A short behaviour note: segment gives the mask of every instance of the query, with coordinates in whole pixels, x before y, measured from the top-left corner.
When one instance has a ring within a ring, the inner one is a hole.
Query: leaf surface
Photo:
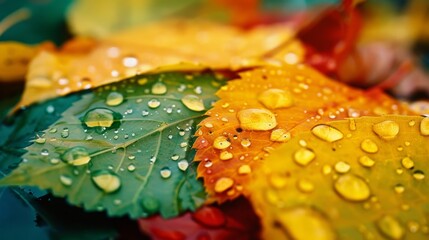
[[[269,239],[426,239],[428,235],[429,188],[427,174],[429,170],[427,159],[429,152],[429,119],[415,116],[383,116],[354,118],[323,124],[296,135],[291,140],[272,152],[265,165],[256,172],[250,187],[252,191],[251,200],[263,223],[263,237]],[[312,151],[314,159],[303,165],[303,155],[297,155],[297,152]],[[343,138],[331,142],[326,140],[339,133]],[[331,130],[321,134],[316,129],[326,128]]]
[[[35,185],[52,191],[55,196],[66,197],[70,203],[83,207],[87,210],[106,210],[110,216],[118,216],[127,214],[134,218],[148,216],[159,211],[163,217],[172,217],[186,210],[193,210],[204,202],[205,196],[202,185],[195,177],[195,164],[191,162],[194,154],[191,148],[196,125],[203,118],[203,112],[215,99],[214,92],[222,83],[213,73],[193,74],[166,73],[157,75],[142,75],[113,84],[101,87],[85,95],[63,114],[63,117],[54,124],[35,140],[34,144],[27,148],[28,153],[24,155],[24,162],[8,176],[1,180],[1,185]]]
[[[315,124],[344,118],[368,115],[399,114],[406,114],[410,112],[407,108],[379,91],[361,91],[330,80],[309,67],[288,65],[281,68],[262,68],[242,73],[240,79],[229,82],[216,93],[220,98],[208,112],[209,117],[203,120],[197,133],[198,138],[193,146],[198,149],[195,159],[202,162],[198,168],[198,175],[204,178],[204,183],[207,191],[213,200],[222,201],[235,198],[243,193],[248,196],[247,184],[251,179],[253,171],[257,171],[270,151],[301,131],[307,131]]]

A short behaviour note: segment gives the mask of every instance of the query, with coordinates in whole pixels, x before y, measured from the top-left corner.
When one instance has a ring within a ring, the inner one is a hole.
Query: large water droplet
[[[91,159],[91,158],[88,151],[85,147],[78,146],[69,149],[66,151],[61,155],[61,159],[65,162],[72,165],[77,166],[87,164]]]
[[[336,235],[332,227],[329,222],[324,216],[316,210],[311,208],[301,207],[296,207],[282,212],[282,214],[278,214],[278,221],[285,231],[290,235],[291,239],[304,240],[310,239],[325,240],[332,240],[337,239]]]
[[[218,179],[215,184],[215,188],[214,189],[216,193],[221,193],[227,190],[233,186],[234,182],[234,180],[228,177],[222,177]]]
[[[151,89],[152,94],[159,95],[165,94],[167,91],[167,87],[164,83],[160,82],[158,82],[154,84],[153,85]]]
[[[179,169],[183,171],[186,171],[189,166],[189,164],[187,160],[184,159],[180,161],[177,163]]]
[[[91,178],[94,184],[100,189],[106,193],[111,193],[117,191],[121,186],[121,181],[118,175],[110,171],[104,170],[98,170],[100,171],[96,171],[91,174]]]
[[[295,152],[293,156],[294,157],[294,161],[299,165],[303,166],[307,166],[310,162],[312,162],[316,156],[314,152],[312,150],[305,148],[301,148]]]
[[[421,135],[425,136],[429,136],[429,117],[424,117],[421,122],[420,125],[420,131]]]
[[[106,108],[95,108],[93,109],[88,111],[83,118],[83,122],[87,127],[91,128],[95,128],[101,130],[109,128],[114,127],[119,124],[119,121],[122,117],[122,115],[111,110]]]
[[[67,186],[71,186],[73,182],[72,178],[66,175],[61,175],[60,177],[60,181],[63,185]]]
[[[228,138],[224,136],[220,136],[216,138],[213,143],[213,147],[217,149],[224,149],[228,148],[231,144],[228,140]]]
[[[407,157],[404,157],[401,161],[402,166],[407,169],[410,169],[414,168],[414,162],[411,158]]]
[[[270,140],[276,142],[286,142],[290,140],[291,138],[291,134],[284,129],[276,129],[272,131],[270,136]]]
[[[195,95],[185,95],[181,100],[184,105],[189,109],[193,111],[201,111],[205,110],[205,108],[203,100],[199,97]]]
[[[367,156],[362,156],[359,158],[359,162],[362,166],[366,167],[370,167],[374,166],[375,162],[374,160]]]
[[[260,94],[258,97],[258,101],[259,101],[266,107],[270,109],[285,108],[289,107],[293,105],[293,97],[291,93],[283,90],[281,89],[268,89]]]
[[[275,115],[270,111],[266,109],[246,109],[238,112],[237,116],[240,123],[241,128],[247,130],[270,130],[276,127],[277,123]]]
[[[330,142],[334,142],[339,140],[343,138],[344,137],[343,133],[339,130],[331,126],[325,124],[321,124],[312,128],[311,131],[315,136],[325,141]]]
[[[377,226],[379,230],[384,236],[389,238],[390,239],[402,239],[405,234],[405,232],[401,224],[397,219],[392,216],[388,215],[385,215],[377,221]]]
[[[334,187],[338,194],[344,198],[345,199],[351,201],[363,201],[369,198],[371,193],[368,185],[361,177],[351,174],[346,174],[341,176],[335,181]]]
[[[122,94],[118,92],[110,92],[107,96],[105,101],[106,105],[111,106],[117,106],[121,104],[124,100],[124,98]]]
[[[167,167],[165,167],[160,170],[160,174],[162,178],[166,179],[170,177],[172,173],[170,169]]]
[[[366,139],[362,141],[360,146],[362,150],[368,153],[374,153],[378,152],[378,147],[376,143],[370,139]]]
[[[373,125],[373,131],[381,138],[385,140],[389,140],[393,139],[398,135],[399,131],[399,127],[398,123],[395,122],[390,120],[386,120],[386,121],[381,122]]]
[[[241,165],[238,169],[238,173],[242,175],[245,175],[251,173],[252,169],[251,168],[248,164],[243,164],[245,165]]]
[[[159,100],[155,99],[150,99],[152,100],[148,101],[147,105],[151,108],[154,109],[159,107],[161,103]],[[142,113],[143,115],[143,112]]]

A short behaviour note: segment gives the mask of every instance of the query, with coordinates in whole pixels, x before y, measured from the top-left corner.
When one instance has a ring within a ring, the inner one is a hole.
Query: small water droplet
[[[314,152],[310,149],[305,148],[301,148],[295,152],[293,156],[294,157],[294,161],[299,165],[303,166],[307,166],[309,163],[313,161],[316,156]]]
[[[220,154],[220,159],[223,160],[229,160],[233,158],[233,154],[230,152],[226,151],[222,151]]]
[[[251,146],[251,141],[249,139],[245,138],[246,139],[242,139],[240,142],[240,143],[242,146],[247,148],[247,147]]]
[[[96,171],[91,174],[91,178],[93,182],[98,188],[106,193],[111,193],[117,191],[121,186],[121,181],[119,177],[119,176],[112,172],[107,170],[98,170],[100,171]]]
[[[56,133],[57,131],[57,129],[55,128],[51,128],[49,131],[49,133]]]
[[[171,135],[169,135],[166,137],[170,140],[173,139],[173,135],[169,134]]]
[[[258,101],[259,101],[266,107],[270,109],[274,109],[291,107],[293,104],[293,97],[291,93],[281,89],[268,89],[261,93],[258,97]]]
[[[221,177],[216,181],[214,189],[216,193],[221,193],[227,190],[233,186],[234,184],[234,180],[228,177]]]
[[[415,126],[416,122],[413,120],[412,120],[408,122],[408,125],[411,127]]]
[[[128,170],[128,171],[132,172],[135,171],[136,167],[134,164],[129,164],[127,168]]]
[[[398,184],[394,186],[394,191],[399,194],[403,193],[405,191],[405,187],[401,184]]]
[[[321,139],[328,142],[334,142],[339,140],[343,138],[344,137],[343,133],[339,130],[331,126],[325,124],[321,124],[316,126],[311,129],[312,134]]]
[[[417,170],[413,172],[413,175],[414,179],[418,180],[422,180],[426,177],[425,176],[424,172],[420,170]]]
[[[40,153],[42,156],[49,156],[49,150],[47,149],[42,149]]]
[[[122,115],[111,110],[106,108],[95,108],[93,109],[88,111],[83,118],[83,123],[89,128],[95,128],[100,130],[100,132],[104,132],[106,129],[114,126],[114,123],[119,123],[119,121],[122,117]]]
[[[188,143],[186,142],[182,142],[179,144],[181,148],[186,148],[188,145]]]
[[[369,198],[371,193],[368,185],[361,177],[351,174],[347,174],[339,176],[334,185],[334,187],[337,193],[345,199],[351,201],[363,201]]]
[[[165,167],[160,170],[160,174],[162,178],[166,179],[170,177],[172,173],[170,169],[167,167]]]
[[[46,112],[50,114],[54,113],[55,109],[55,107],[51,105],[48,105],[46,108]]]
[[[334,167],[335,171],[339,173],[348,173],[346,172],[350,171],[351,167],[348,163],[343,161],[340,161],[336,163]]]
[[[424,117],[421,122],[420,125],[420,131],[421,135],[425,136],[429,136],[429,117]]]
[[[373,125],[373,131],[381,138],[385,140],[391,140],[395,138],[398,134],[399,132],[399,127],[398,123],[395,122],[390,120],[386,120],[386,121],[381,122]]]
[[[203,125],[208,128],[213,128],[213,124],[212,123],[208,123],[208,122]]]
[[[313,183],[310,181],[306,179],[302,179],[297,182],[297,187],[301,192],[308,193],[312,192],[314,189],[315,188]]]
[[[359,162],[362,166],[366,167],[370,167],[374,166],[375,162],[374,160],[367,156],[362,156],[359,158]]]
[[[106,105],[111,106],[117,106],[121,104],[124,100],[124,96],[121,93],[117,92],[110,92],[107,96],[105,101]]]
[[[351,131],[355,131],[357,129],[355,119],[351,118],[350,120],[349,118],[349,128]]]
[[[270,140],[274,142],[286,142],[290,140],[291,138],[291,134],[284,129],[276,129],[272,131],[270,136]]]
[[[185,134],[185,131],[182,129],[179,130],[179,135],[182,136],[186,135]]]
[[[46,142],[46,138],[42,137],[38,137],[33,141],[36,143],[40,144],[44,144]]]
[[[413,169],[414,167],[414,162],[411,158],[407,157],[405,157],[401,160],[401,164],[404,168],[409,169]]]
[[[141,110],[143,111],[141,113],[143,117],[148,116],[149,115],[149,111],[145,110]]]
[[[152,94],[158,95],[162,95],[166,93],[167,91],[167,87],[164,83],[160,82],[158,82],[154,84],[153,85],[151,89]]]
[[[148,101],[147,105],[151,108],[154,109],[159,107],[161,103],[159,100],[155,99],[150,99],[152,100]],[[143,112],[142,113],[143,115]]]
[[[149,197],[144,197],[142,201],[142,205],[146,212],[149,212],[147,213],[152,214],[158,211],[160,207],[160,204],[158,200],[153,197],[147,196]]]
[[[228,148],[231,144],[228,139],[228,138],[224,136],[220,136],[216,138],[213,143],[213,147],[217,149],[224,149]]]
[[[174,153],[171,157],[171,159],[175,161],[179,159],[179,155],[175,154]]]
[[[61,175],[60,177],[60,181],[63,185],[67,186],[71,186],[73,182],[72,178],[66,175]]]
[[[188,161],[184,159],[180,161],[177,163],[179,169],[183,171],[186,171],[189,165]]]
[[[277,121],[275,115],[270,111],[266,109],[246,109],[238,112],[237,115],[241,128],[247,130],[270,130],[276,127],[277,125]]]
[[[205,110],[205,108],[203,100],[199,97],[195,95],[185,95],[181,100],[184,105],[189,109],[193,111],[201,111]]]
[[[124,67],[130,68],[135,67],[137,66],[139,61],[138,61],[137,57],[130,55],[131,56],[127,56],[122,59],[122,63]]]
[[[61,159],[65,162],[72,165],[77,166],[87,164],[91,159],[91,158],[86,148],[84,147],[79,146],[68,149],[67,151],[66,151],[61,155]]]
[[[370,139],[366,139],[362,141],[360,146],[362,150],[368,153],[374,153],[378,152],[378,147],[376,143]]]
[[[379,231],[386,237],[390,238],[391,239],[402,239],[405,234],[405,232],[401,224],[397,219],[392,216],[388,215],[381,217],[376,223]]]
[[[134,160],[136,158],[135,155],[129,155],[128,158],[130,160]]]
[[[241,165],[238,169],[238,173],[242,175],[245,175],[251,173],[252,171],[251,167],[247,164],[243,164],[245,165]]]
[[[58,164],[60,161],[60,159],[56,158],[52,158],[51,160],[50,158],[50,163],[54,165]]]
[[[327,175],[331,173],[332,171],[332,167],[329,165],[324,165],[322,168],[322,173],[325,175]]]
[[[414,221],[410,221],[407,223],[408,229],[411,233],[415,233],[418,232],[418,231],[420,227],[419,223]]]
[[[61,137],[63,138],[67,138],[69,135],[69,129],[67,128],[63,128],[62,132],[61,133]]]
[[[211,167],[213,164],[213,162],[209,160],[207,160],[204,162],[204,166],[207,168]]]

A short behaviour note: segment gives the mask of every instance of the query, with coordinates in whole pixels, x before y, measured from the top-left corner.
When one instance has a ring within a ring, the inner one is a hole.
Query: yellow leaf
[[[0,42],[0,82],[4,82],[24,80],[25,75],[27,71],[29,61],[37,54],[37,48],[28,45],[15,42]]]
[[[429,208],[429,182],[426,175],[429,171],[427,160],[429,153],[429,138],[422,130],[428,130],[428,118],[413,116],[382,116],[380,117],[363,117],[331,122],[319,126],[328,126],[343,134],[343,138],[332,142],[311,131],[305,131],[297,134],[289,141],[271,153],[264,166],[254,173],[254,180],[250,183],[251,200],[262,221],[264,239],[401,239],[426,239],[429,233],[427,212]],[[314,154],[314,160],[305,166],[301,165],[298,158],[294,158],[294,154],[303,149],[311,150]],[[397,125],[399,132],[388,127],[385,132],[391,131],[391,138],[387,139],[379,134],[380,124],[387,127],[386,123]],[[361,143],[369,140],[378,147],[378,151],[368,152],[362,147]]]

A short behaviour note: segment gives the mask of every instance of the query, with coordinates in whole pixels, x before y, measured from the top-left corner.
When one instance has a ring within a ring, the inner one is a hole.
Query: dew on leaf
[[[301,192],[308,193],[313,191],[315,187],[313,183],[310,181],[306,179],[302,179],[297,182],[297,187]]]
[[[405,187],[401,184],[398,184],[394,186],[394,191],[399,194],[403,193],[405,191]]]
[[[131,56],[127,56],[122,59],[122,63],[124,67],[133,68],[131,67],[136,67],[138,65],[139,61],[137,58],[137,57],[130,55]]]
[[[119,177],[119,176],[112,172],[107,170],[98,170],[100,171],[96,171],[91,174],[91,178],[93,182],[98,188],[106,193],[111,193],[117,191],[121,186],[121,181]]]
[[[414,162],[411,158],[407,157],[405,157],[401,160],[401,164],[404,168],[409,169],[415,168],[414,167]]]
[[[286,142],[290,140],[291,138],[291,134],[284,129],[276,129],[272,131],[270,135],[270,140],[274,142]]]
[[[425,176],[424,172],[420,170],[417,170],[413,172],[413,175],[414,179],[418,180],[422,180],[426,177]]]
[[[292,94],[284,90],[280,89],[268,89],[261,93],[258,97],[258,101],[259,101],[266,107],[270,109],[274,109],[291,107],[293,104],[293,98]]]
[[[129,155],[128,158],[130,160],[134,160],[136,158],[135,155]]]
[[[174,153],[171,157],[171,159],[175,161],[179,159],[179,155],[175,154]]]
[[[293,156],[294,161],[299,165],[303,166],[307,166],[309,163],[313,161],[316,156],[314,152],[312,150],[305,148],[301,148],[295,152]]]
[[[248,130],[270,130],[276,127],[277,125],[277,121],[275,115],[270,111],[266,109],[262,109],[252,108],[251,109],[247,109],[239,111],[237,114],[238,119],[240,123],[240,127],[243,129]]]
[[[85,147],[79,146],[78,146],[70,148],[61,155],[61,160],[69,164],[76,166],[87,164],[91,159],[91,158],[88,151]]]
[[[268,181],[269,179],[269,184],[273,187],[277,189],[280,189],[286,186],[287,182],[287,179],[283,176],[279,175],[281,174],[275,174],[276,173],[269,175]]]
[[[119,113],[113,112],[112,110],[105,108],[95,108],[93,109],[88,111],[83,118],[83,122],[87,127],[92,128],[108,128],[112,127],[115,122],[119,121],[122,117]]]
[[[374,166],[375,162],[374,160],[369,157],[365,155],[359,158],[359,163],[364,167],[370,167]]]
[[[349,163],[342,161],[338,161],[340,162],[337,162],[334,166],[335,171],[339,173],[347,173],[351,168],[350,164],[347,164]]]
[[[144,197],[142,201],[142,206],[145,210],[147,212],[150,214],[152,214],[158,211],[160,207],[160,204],[158,200],[153,197]]]
[[[59,163],[60,161],[60,159],[56,158],[51,158],[50,161],[51,164],[55,165]]]
[[[336,181],[334,184],[334,187],[337,193],[342,197],[347,200],[352,201],[363,201],[369,198],[371,193],[368,185],[361,177],[351,174],[344,174],[346,175],[341,175]]]
[[[418,231],[420,227],[419,223],[414,221],[409,221],[407,224],[408,229],[411,233],[415,233],[418,232]]]
[[[40,153],[42,156],[49,156],[49,150],[47,149],[42,149]]]
[[[134,164],[129,164],[127,168],[127,170],[131,172],[135,171],[136,167]]]
[[[49,128],[49,133],[56,133],[57,131],[57,129],[55,128],[51,128],[50,130]]]
[[[429,117],[424,117],[421,122],[420,125],[420,131],[421,135],[425,136],[429,136]]]
[[[248,174],[252,172],[252,171],[251,167],[247,164],[243,164],[245,165],[241,165],[238,169],[238,173],[242,175]]]
[[[339,140],[343,138],[344,136],[342,132],[335,128],[331,126],[325,124],[321,124],[312,128],[311,131],[315,136],[325,141],[330,142],[334,142]]]
[[[40,144],[44,144],[46,142],[46,138],[42,137],[38,137],[33,141],[36,143]]]
[[[106,105],[111,106],[117,106],[121,104],[124,100],[124,96],[121,93],[117,92],[110,92],[107,96],[105,101]]]
[[[170,177],[172,173],[170,169],[168,167],[164,167],[160,170],[160,174],[162,178],[166,179]]]
[[[240,142],[241,146],[245,147],[247,147],[245,148],[250,147],[251,143],[250,139],[244,138],[246,139],[242,139]]]
[[[181,100],[184,105],[189,109],[193,111],[197,111],[197,112],[205,110],[205,108],[203,100],[199,97],[195,95],[185,95]]]
[[[67,138],[69,135],[69,129],[67,128],[63,128],[62,132],[61,133],[61,137],[63,138]]]
[[[152,100],[149,100],[147,104],[149,108],[150,108],[154,109],[159,107],[161,103],[159,100],[155,99],[150,99]],[[142,116],[143,114],[145,112],[142,112]]]
[[[186,171],[189,166],[189,164],[187,160],[184,159],[180,161],[177,163],[179,169],[183,171]]]
[[[228,138],[224,136],[220,136],[216,138],[215,138],[213,143],[213,147],[217,149],[224,149],[228,148],[231,144],[228,140]]]
[[[164,83],[160,82],[158,82],[154,84],[153,85],[151,89],[151,93],[157,95],[161,95],[166,93],[167,91],[167,87]]]
[[[229,160],[233,158],[233,154],[230,152],[226,151],[222,151],[220,154],[220,159],[223,160]]]
[[[368,153],[374,153],[378,152],[378,147],[376,143],[370,139],[365,139],[361,142],[360,146],[362,150]]]
[[[216,193],[221,193],[227,190],[233,186],[234,182],[234,180],[228,177],[221,177],[216,181],[214,189]]]
[[[72,178],[66,175],[60,175],[60,179],[59,179],[62,184],[66,186],[71,186],[73,182]]]
[[[143,111],[141,113],[143,117],[148,116],[149,115],[149,111],[145,110],[141,110]]]
[[[397,122],[389,120],[387,120],[373,125],[373,131],[381,138],[385,140],[391,140],[395,138],[398,135],[399,131],[399,126]]]
[[[386,215],[377,220],[376,224],[378,228],[378,229],[384,236],[394,240],[401,239],[403,238],[405,234],[405,230],[401,224],[397,219],[390,215]]]
[[[332,171],[332,167],[329,165],[324,165],[322,168],[322,173],[325,175],[327,175],[331,173]]]

